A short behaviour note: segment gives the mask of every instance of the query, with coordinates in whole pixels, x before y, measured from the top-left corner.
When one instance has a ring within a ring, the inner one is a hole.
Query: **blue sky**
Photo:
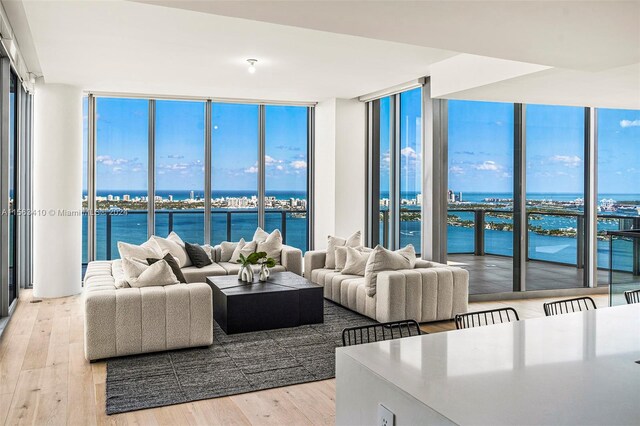
[[[99,98],[97,102],[97,189],[139,191],[147,188],[148,154],[148,100]],[[156,101],[156,191],[177,190],[193,190],[197,193],[204,191],[204,166],[205,104],[201,102],[177,101]],[[252,105],[214,103],[212,107],[212,188],[214,192],[222,190],[257,191],[258,133],[258,106]],[[306,191],[307,155],[307,107],[283,106],[266,106],[266,191]]]
[[[449,187],[455,191],[470,192],[511,193],[513,182],[513,109],[512,104],[466,101],[449,101]],[[527,148],[527,193],[583,193],[583,170],[584,108],[537,105],[527,105],[526,126]],[[640,111],[598,109],[599,192],[603,194],[640,194],[640,165]]]
[[[513,104],[467,101],[449,101],[449,187],[455,191],[472,192],[511,193],[513,174]],[[583,193],[583,108],[527,105],[527,184],[529,193]],[[97,102],[98,125],[97,170],[97,190],[145,190],[147,183],[148,102],[144,100],[101,98]],[[203,192],[204,186],[204,102],[158,101],[156,105],[156,184],[158,190],[191,190]],[[258,129],[258,109],[256,105],[214,103],[212,114],[212,187],[214,191],[227,190],[257,191]],[[640,193],[640,111],[598,109],[599,185],[600,194]],[[307,165],[306,139],[307,125],[305,107],[267,106],[266,111],[266,191],[305,190]],[[420,107],[420,90],[412,90],[401,95],[401,189],[403,193],[419,192],[421,188]],[[381,99],[381,192],[389,189],[389,98]]]

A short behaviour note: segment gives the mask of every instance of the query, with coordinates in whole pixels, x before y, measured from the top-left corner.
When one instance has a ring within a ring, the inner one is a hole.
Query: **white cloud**
[[[629,127],[640,127],[640,119],[635,119],[637,120],[621,120],[620,122],[620,126],[624,128]]]
[[[284,167],[282,165],[278,165],[277,164],[276,169],[280,171],[284,170]]]
[[[462,167],[458,166],[453,166],[449,168],[450,173],[459,175],[464,174],[464,170]]]
[[[501,168],[501,166],[497,164],[497,163],[493,161],[488,160],[478,164],[477,164],[473,166],[476,170],[491,171],[499,171]]]
[[[296,160],[297,161],[293,161],[289,164],[295,169],[305,169],[307,168],[307,164],[306,161]]]
[[[258,173],[258,167],[254,166],[252,166],[244,170],[245,173],[251,173],[253,174]]]
[[[414,159],[418,158],[417,157],[416,151],[412,148],[410,147],[406,147],[401,150],[401,155],[408,158]]]
[[[568,167],[574,168],[579,167],[582,161],[580,157],[576,156],[555,155],[550,158],[550,160],[557,163],[561,163],[567,166]]]

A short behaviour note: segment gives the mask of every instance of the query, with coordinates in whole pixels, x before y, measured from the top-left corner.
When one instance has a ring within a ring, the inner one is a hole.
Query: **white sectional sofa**
[[[416,260],[415,268],[380,272],[377,278],[377,291],[372,297],[367,295],[364,276],[352,275],[345,275],[334,269],[325,268],[326,251],[308,251],[304,257],[304,276],[311,281],[324,287],[324,297],[379,322],[384,322],[411,319],[421,322],[427,322],[452,319],[456,314],[468,312],[468,270],[423,260]]]
[[[231,262],[220,262],[221,247],[216,245],[211,252],[213,263],[202,268],[190,266],[181,269],[187,284],[133,288],[123,287],[120,283],[125,280],[121,260],[89,262],[84,280],[84,338],[85,358],[90,361],[113,357],[191,347],[210,346],[213,342],[213,323],[212,290],[205,280],[208,276],[231,275],[238,273],[239,265]],[[303,264],[302,253],[298,248],[283,246],[280,256],[280,264],[270,269],[275,272],[289,271],[302,275]]]

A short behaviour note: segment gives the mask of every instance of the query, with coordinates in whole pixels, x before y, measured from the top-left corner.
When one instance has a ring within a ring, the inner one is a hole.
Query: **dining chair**
[[[629,290],[624,292],[625,298],[627,302],[627,304],[633,304],[640,303],[640,289],[636,289],[638,290]]]
[[[455,317],[456,329],[463,329],[509,322],[518,321],[519,317],[517,312],[514,308],[509,307],[498,309],[479,311],[456,315]]]
[[[349,346],[408,337],[426,334],[421,331],[418,323],[414,320],[397,321],[345,328],[342,332],[342,338],[343,346]]]
[[[568,299],[552,302],[544,303],[543,305],[544,311],[546,316],[550,316],[569,313],[596,309],[596,305],[593,299],[589,297],[579,297],[577,298]]]

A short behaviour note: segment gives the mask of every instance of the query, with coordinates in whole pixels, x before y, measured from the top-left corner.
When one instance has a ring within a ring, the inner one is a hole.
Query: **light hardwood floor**
[[[244,424],[333,424],[335,413],[335,380],[328,380],[233,396],[109,416],[105,414],[106,362],[88,363],[83,354],[83,319],[79,296],[46,300],[39,303],[32,303],[31,291],[22,291],[18,307],[0,342],[0,424],[92,425],[97,424],[165,425]],[[471,303],[470,310],[478,310],[509,306],[516,307],[522,319],[543,316],[542,303],[551,299],[529,299],[517,301]],[[423,330],[432,333],[455,329],[452,321],[422,325]],[[598,294],[594,298],[599,308],[607,305],[607,296]]]

